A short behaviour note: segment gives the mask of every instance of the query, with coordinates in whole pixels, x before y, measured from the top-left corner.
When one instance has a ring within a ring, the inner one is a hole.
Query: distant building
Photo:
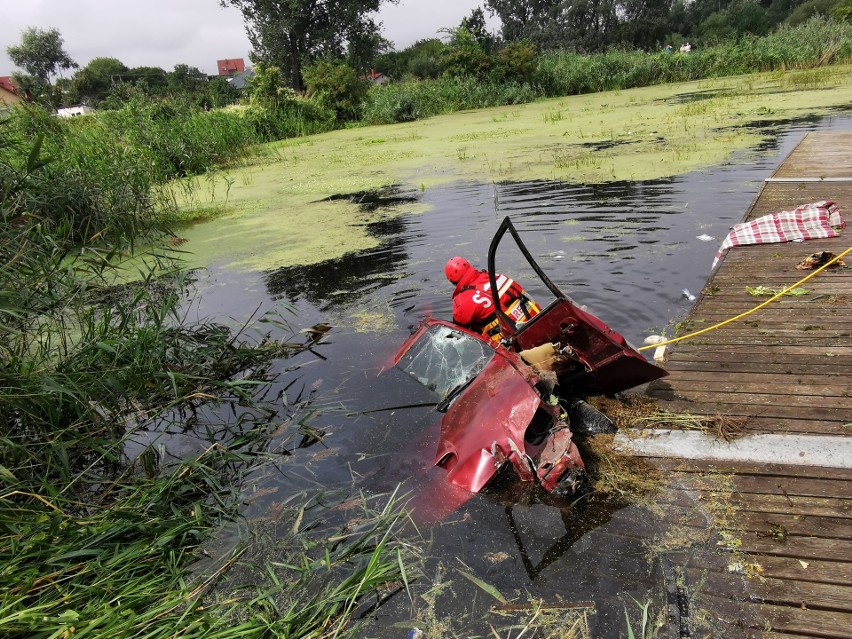
[[[7,108],[19,104],[23,102],[22,98],[18,95],[18,88],[10,76],[0,76],[0,109]]]
[[[84,105],[77,105],[79,106],[66,107],[58,109],[57,114],[58,117],[69,118],[94,113],[95,110],[91,107]]]
[[[374,69],[370,69],[369,73],[365,74],[364,79],[370,80],[373,83],[379,85],[384,84],[391,81],[389,77],[380,72],[376,72]]]
[[[0,76],[0,88],[3,88],[10,92],[17,94],[18,88],[17,86],[10,76]]]
[[[247,87],[251,80],[257,74],[250,68],[239,73],[228,79],[228,81],[235,89],[242,90]]]
[[[243,58],[236,59],[227,59],[217,60],[218,76],[224,76],[231,77],[244,72],[245,70],[245,63]]]

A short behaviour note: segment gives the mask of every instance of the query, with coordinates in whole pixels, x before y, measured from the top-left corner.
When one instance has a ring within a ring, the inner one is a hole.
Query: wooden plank
[[[803,582],[770,578],[752,578],[747,580],[747,586],[743,588],[743,578],[739,575],[719,573],[712,571],[700,571],[692,569],[687,571],[688,578],[695,583],[703,582],[703,588],[715,592],[731,593],[734,598],[742,601],[779,606],[791,606],[799,609],[844,612],[852,612],[852,587],[835,584],[824,584],[813,582]]]
[[[736,510],[742,512],[761,512],[769,516],[773,514],[785,515],[790,514],[802,517],[824,517],[849,519],[852,515],[852,504],[850,500],[821,497],[813,497],[778,494],[747,494],[733,492],[725,497]],[[677,504],[682,507],[701,507],[712,502],[705,495],[711,491],[693,487],[695,499],[684,504]],[[674,503],[671,495],[686,489],[683,484],[669,483],[665,488],[668,494],[665,498],[659,497],[661,503]]]
[[[811,637],[819,637],[823,639],[848,639],[852,634],[852,614],[845,612],[823,611],[780,606],[773,606],[766,604],[754,604],[755,612],[767,620],[773,631],[777,630],[783,632],[801,633]]]
[[[771,513],[736,510],[733,534],[742,537],[753,537],[767,540],[795,548],[799,537],[816,538],[827,540],[842,541],[847,544],[852,537],[852,520],[848,517],[829,517],[807,516],[791,513]],[[685,506],[656,501],[657,505],[665,504],[674,513],[677,509],[676,523],[678,527],[684,527],[707,530],[707,514],[693,504]],[[846,560],[844,556],[837,560]]]
[[[801,380],[803,376],[791,375],[770,375],[754,381],[750,378],[733,375],[725,377],[715,373],[700,373],[690,372],[668,381],[662,381],[654,387],[663,390],[667,384],[672,389],[687,389],[691,392],[704,392],[724,394],[767,394],[785,396],[819,396],[825,400],[833,402],[835,398],[852,398],[852,388],[848,384],[848,377],[839,376],[835,379],[822,377],[823,384],[809,384]]]
[[[714,374],[746,375],[750,376],[756,373],[779,375],[800,375],[838,377],[842,378],[849,375],[852,370],[852,363],[847,367],[841,367],[831,366],[828,362],[821,364],[806,365],[798,363],[794,366],[790,363],[772,363],[748,361],[725,362],[727,361],[711,362],[672,358],[665,362],[665,369],[671,373],[677,372],[677,379],[686,379],[685,374],[692,372]]]
[[[852,321],[842,324],[831,325],[819,320],[807,319],[803,321],[793,321],[774,323],[763,323],[751,326],[730,324],[718,329],[713,329],[696,338],[689,338],[699,340],[714,336],[719,343],[732,338],[736,341],[726,341],[731,344],[739,343],[740,339],[767,341],[778,341],[779,337],[786,340],[809,339],[827,339],[843,337],[847,339],[847,345],[852,334]],[[696,324],[694,330],[702,330],[706,328]]]
[[[789,539],[799,536],[840,540],[852,540],[852,518],[826,517],[810,517],[789,513],[773,513],[740,511],[737,518],[737,525],[747,532],[768,538],[776,536]],[[759,504],[754,506],[759,509]]]
[[[844,435],[849,433],[848,423],[852,423],[852,411],[822,407],[814,407],[804,413],[800,407],[793,407],[775,404],[766,406],[717,401],[712,402],[700,402],[659,397],[654,390],[648,394],[661,407],[671,412],[711,417],[723,416],[748,418],[745,429],[762,429],[775,422],[779,431],[785,427],[800,432],[829,433]]]
[[[776,494],[750,495],[738,494],[731,494],[730,501],[740,510],[748,511],[757,510],[766,513],[777,513],[781,514],[792,513],[802,516],[852,517],[852,505],[849,500],[820,497],[810,497],[785,494]]]
[[[770,604],[735,602],[724,596],[714,596],[710,593],[702,592],[697,601],[699,609],[721,613],[719,617],[727,631],[722,630],[710,635],[704,634],[696,636],[724,639],[772,639],[785,636],[805,636],[810,638],[833,639],[849,639],[852,625],[852,614],[846,612],[814,610],[810,610],[787,606],[774,606]],[[738,614],[731,612],[733,603],[738,603],[740,607]]]
[[[845,479],[842,475],[838,478],[785,476],[778,475],[732,474],[723,476],[729,486],[738,493],[740,497],[750,494],[759,495],[771,494],[784,495],[790,497],[826,497],[844,501],[848,500],[852,506],[852,483]],[[715,490],[716,481],[721,477],[715,473],[704,475],[693,475],[692,482],[697,490],[709,485],[711,490]],[[686,477],[691,474],[681,472],[677,475],[689,481]]]
[[[766,361],[769,354],[760,349],[731,348],[727,349],[690,348],[688,342],[674,345],[671,351],[667,352],[666,362],[686,361],[691,362],[699,361],[716,362],[727,364],[742,363],[755,363],[755,355],[763,355],[762,360]],[[815,356],[812,350],[801,353],[780,353],[776,350],[772,354],[772,359],[766,362],[786,363],[792,365],[804,365],[835,366],[841,369],[846,369],[852,366],[852,355],[836,354],[828,358],[824,354]]]
[[[760,556],[754,559],[763,567],[763,576],[800,581],[812,581],[845,585],[852,583],[852,563],[847,562],[812,560],[814,561],[806,561],[804,566],[799,559],[787,557]]]
[[[745,334],[719,333],[710,332],[689,339],[689,344],[694,348],[720,348],[737,349],[745,346],[751,350],[760,349],[765,357],[771,357],[776,350],[782,350],[792,346],[808,350],[816,357],[828,352],[834,353],[839,350],[849,355],[852,351],[846,351],[852,342],[852,333],[845,331],[822,335],[817,332],[799,331],[794,335],[776,334],[768,331],[756,332],[750,335]]]
[[[761,407],[771,407],[781,403],[786,406],[811,410],[816,409],[824,409],[827,402],[834,409],[847,411],[852,409],[852,397],[833,397],[827,400],[819,396],[808,396],[760,393],[736,393],[736,397],[727,398],[733,403],[748,404],[756,407],[759,413]],[[670,380],[665,386],[659,383],[653,388],[653,396],[661,399],[680,400],[703,403],[724,403],[724,398],[720,398],[719,394],[713,391],[690,390],[687,383],[683,388],[673,388],[671,384],[674,380]]]
[[[748,355],[759,355],[767,359],[783,357],[790,355],[800,356],[804,355],[814,358],[826,357],[825,353],[830,351],[829,357],[852,357],[852,346],[832,346],[828,348],[819,348],[819,344],[809,345],[780,345],[768,346],[761,344],[721,345],[717,344],[702,345],[693,340],[680,342],[678,352],[690,353],[703,355],[716,353],[726,355],[730,357],[742,357]]]
[[[810,478],[829,479],[839,481],[852,481],[852,469],[836,468],[826,468],[811,466],[796,466],[774,463],[723,462],[710,460],[678,460],[662,458],[653,458],[652,463],[657,467],[672,472],[686,475],[690,473],[705,475],[711,473],[725,475],[729,474],[774,477],[787,477],[793,475],[799,478]]]
[[[789,476],[785,477],[780,476],[740,475],[728,475],[727,480],[740,496],[747,494],[765,495],[765,494],[805,497],[823,497],[841,500],[849,500],[849,507],[852,507],[852,483],[843,479],[832,479]],[[715,478],[709,477],[710,482]]]

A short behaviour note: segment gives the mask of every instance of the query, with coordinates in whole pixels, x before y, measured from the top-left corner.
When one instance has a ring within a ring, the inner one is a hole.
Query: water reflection
[[[584,509],[479,495],[450,494],[443,470],[433,468],[439,418],[422,400],[379,372],[407,335],[406,328],[428,314],[449,318],[451,287],[442,273],[445,259],[460,253],[482,268],[493,232],[505,215],[510,215],[532,254],[557,285],[636,344],[686,314],[690,304],[680,291],[700,291],[706,281],[715,251],[730,226],[740,221],[763,181],[809,129],[850,129],[852,116],[794,124],[756,148],[733,155],[725,165],[662,180],[586,185],[547,181],[523,183],[460,183],[401,194],[431,209],[427,214],[395,217],[368,227],[381,243],[371,250],[310,266],[283,268],[260,275],[211,272],[203,303],[220,315],[233,315],[280,298],[298,306],[302,325],[326,320],[336,325],[315,351],[322,355],[300,367],[298,387],[313,389],[320,412],[313,418],[323,440],[306,449],[293,446],[272,472],[257,481],[277,488],[281,500],[291,491],[313,489],[351,493],[386,491],[402,480],[411,489],[428,546],[427,574],[434,575],[462,561],[470,573],[517,598],[597,599],[593,626],[594,636],[616,636],[624,630],[624,608],[630,595],[643,602],[654,592],[666,592],[657,562],[649,558],[645,540],[658,532],[659,520],[636,506],[618,509],[590,504]],[[452,616],[457,636],[487,635],[486,615],[490,604],[477,587],[460,579],[441,601],[443,614]],[[545,303],[547,296],[520,254],[498,255],[497,269],[518,278],[533,297]],[[411,618],[413,601],[399,596],[382,611],[374,636],[401,636],[394,623]],[[381,332],[358,330],[348,317],[375,305],[387,309],[394,322]],[[428,580],[411,588],[414,601],[430,587]],[[286,402],[288,390],[275,389]]]

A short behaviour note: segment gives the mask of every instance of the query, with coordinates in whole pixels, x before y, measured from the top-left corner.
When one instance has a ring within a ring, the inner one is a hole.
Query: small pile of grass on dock
[[[709,434],[723,441],[731,441],[745,435],[748,418],[721,414],[713,415],[697,415],[686,412],[676,413],[660,408],[653,399],[642,395],[629,394],[617,398],[598,396],[588,399],[589,403],[609,417],[620,431],[629,433],[642,429],[666,429],[698,431]]]

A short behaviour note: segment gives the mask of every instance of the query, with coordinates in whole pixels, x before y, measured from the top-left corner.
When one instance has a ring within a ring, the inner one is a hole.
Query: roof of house
[[[20,103],[24,100],[14,92],[9,90],[4,86],[0,84],[0,107],[15,105]]]
[[[10,76],[0,76],[0,87],[1,87],[12,93],[17,94],[18,88]]]
[[[219,76],[228,75],[232,75],[243,72],[245,69],[245,63],[243,58],[237,58],[233,59],[225,59],[217,60],[217,66]]]
[[[228,80],[231,84],[233,86],[238,89],[242,89],[246,87],[251,79],[255,77],[255,73],[253,69],[248,69],[243,72],[235,75]]]

